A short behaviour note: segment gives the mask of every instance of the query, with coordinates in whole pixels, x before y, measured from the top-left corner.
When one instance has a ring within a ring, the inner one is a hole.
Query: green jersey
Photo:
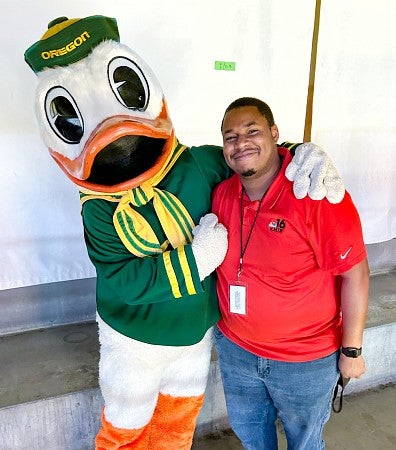
[[[208,329],[219,320],[219,315],[214,274],[200,281],[190,243],[175,249],[168,247],[161,253],[144,257],[138,257],[130,253],[119,237],[113,222],[113,217],[117,204],[103,199],[94,199],[84,203],[82,209],[85,239],[89,256],[96,269],[97,275],[97,310],[102,319],[121,334],[146,343],[172,346],[191,345],[200,341]],[[173,194],[182,202],[196,225],[200,218],[211,210],[211,194],[214,187],[221,181],[230,175],[230,170],[225,163],[221,147],[212,146],[186,148],[169,172],[157,187]],[[166,237],[155,212],[152,201],[138,208],[139,214],[147,220],[160,242],[166,242]]]

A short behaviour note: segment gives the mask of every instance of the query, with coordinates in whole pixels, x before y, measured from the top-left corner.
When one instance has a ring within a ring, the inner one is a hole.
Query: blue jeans
[[[278,450],[275,420],[279,417],[284,427],[289,450],[321,450],[326,447],[322,437],[323,428],[330,416],[332,395],[339,376],[338,365],[339,354],[336,352],[326,357],[308,362],[282,362],[259,357],[243,349],[229,340],[216,327],[214,332],[216,348],[219,360],[230,425],[246,450]]]

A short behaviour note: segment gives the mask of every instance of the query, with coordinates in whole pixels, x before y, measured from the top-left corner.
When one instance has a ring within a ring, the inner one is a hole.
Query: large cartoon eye
[[[82,117],[78,109],[75,101],[69,92],[62,87],[58,86],[49,90],[46,96],[45,103],[45,112],[50,125],[59,138],[68,143],[75,144],[79,143],[83,135],[83,122]]]
[[[137,65],[132,61],[124,57],[118,57],[109,62],[108,70],[109,82],[116,97],[121,104],[130,109],[144,111],[147,106],[149,98],[149,89],[147,81],[143,73]]]

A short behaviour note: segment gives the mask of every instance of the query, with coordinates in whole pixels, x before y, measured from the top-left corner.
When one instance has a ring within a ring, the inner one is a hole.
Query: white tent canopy
[[[95,276],[85,250],[77,190],[54,163],[39,138],[33,110],[36,77],[23,60],[24,50],[41,37],[50,21],[58,16],[81,17],[98,14],[117,18],[122,42],[140,54],[153,69],[161,82],[179,140],[186,145],[221,144],[219,128],[224,108],[239,96],[256,96],[270,103],[281,132],[281,140],[302,141],[303,137],[315,1],[275,0],[217,1],[148,0],[140,4],[123,0],[112,2],[97,0],[94,8],[89,0],[70,0],[62,7],[56,2],[45,0],[38,2],[4,0],[1,33],[1,124],[0,137],[4,159],[1,168],[0,289],[5,289]],[[396,72],[396,54],[393,35],[396,2],[389,0],[322,1],[313,114],[312,140],[330,153],[356,203],[361,216],[366,243],[383,242],[396,236],[396,122],[396,84],[393,79]],[[215,70],[215,61],[234,62],[235,71]]]

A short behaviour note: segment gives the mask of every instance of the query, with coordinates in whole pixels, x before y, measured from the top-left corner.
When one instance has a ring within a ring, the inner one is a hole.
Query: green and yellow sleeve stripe
[[[191,246],[185,245],[187,246],[180,246],[174,250],[165,252],[161,255],[163,260],[165,271],[168,278],[171,290],[173,295],[176,299],[186,295],[194,295],[203,291],[203,290],[195,264],[194,257],[192,253]]]

